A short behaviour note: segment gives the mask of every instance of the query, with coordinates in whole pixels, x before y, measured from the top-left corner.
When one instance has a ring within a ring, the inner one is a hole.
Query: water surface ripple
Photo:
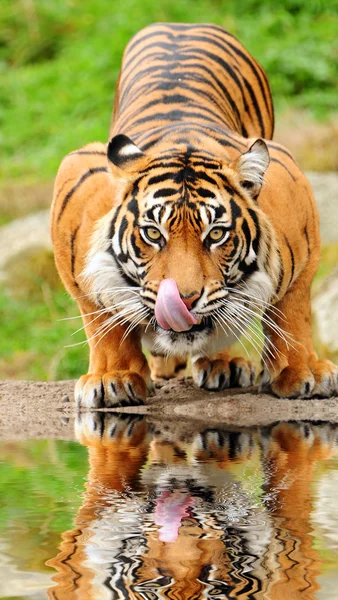
[[[159,422],[145,417],[105,413],[85,413],[75,419],[76,442],[48,441],[4,442],[0,444],[1,477],[0,526],[0,598],[70,600],[151,599],[193,600],[208,598],[258,600],[337,600],[338,593],[338,425],[318,422],[280,422],[268,427],[241,429],[192,424],[188,422]]]

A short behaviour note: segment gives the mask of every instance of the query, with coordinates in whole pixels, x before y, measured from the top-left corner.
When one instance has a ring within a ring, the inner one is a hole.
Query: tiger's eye
[[[154,227],[148,227],[144,229],[146,236],[152,241],[159,241],[162,236],[161,232],[156,228]]]
[[[219,242],[225,235],[225,231],[223,228],[215,227],[209,232],[209,237],[212,241],[217,242]]]

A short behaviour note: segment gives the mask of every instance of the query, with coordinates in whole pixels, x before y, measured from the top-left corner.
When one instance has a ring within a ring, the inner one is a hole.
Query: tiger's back
[[[141,30],[130,42],[125,50],[115,103],[115,108],[110,135],[122,132],[131,137],[144,151],[160,138],[182,139],[185,130],[188,138],[192,128],[213,136],[224,144],[236,147],[236,136],[272,138],[274,125],[273,105],[268,81],[263,69],[235,38],[219,26],[208,24],[195,25],[158,23]],[[224,139],[225,128],[229,131]]]

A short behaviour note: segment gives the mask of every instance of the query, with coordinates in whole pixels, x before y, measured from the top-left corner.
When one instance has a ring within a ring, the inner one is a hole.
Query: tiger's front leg
[[[151,372],[151,377],[153,381],[167,380],[178,377],[184,375],[187,366],[187,362],[186,358],[178,356],[167,356],[163,354],[156,352],[151,352],[150,357],[149,364]]]
[[[338,368],[330,360],[319,360],[314,348],[311,327],[310,278],[306,269],[280,301],[263,316],[263,327],[266,338],[265,367],[261,377],[260,388],[267,391],[271,391],[279,397],[299,398],[320,397],[329,397],[338,393]]]
[[[112,330],[107,326],[106,317],[97,312],[97,307],[88,301],[79,303],[83,318],[87,338],[90,349],[90,358],[88,374],[81,377],[75,386],[75,398],[78,408],[88,408],[113,407],[143,404],[151,387],[150,372],[146,358],[142,352],[140,336],[134,331],[124,337],[128,324],[115,326]]]

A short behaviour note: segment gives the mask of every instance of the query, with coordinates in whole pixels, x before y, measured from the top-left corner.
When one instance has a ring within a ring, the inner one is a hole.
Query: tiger
[[[316,466],[325,475],[325,464],[338,453],[337,426],[326,423],[282,422],[261,428],[211,427],[172,422],[155,422],[141,416],[111,413],[83,412],[76,417],[76,438],[88,449],[89,471],[82,504],[75,518],[74,528],[63,533],[58,555],[46,563],[57,571],[47,597],[59,600],[69,600],[73,598],[106,599],[177,598],[181,600],[198,600],[211,597],[265,600],[305,599],[314,600],[317,596],[321,560],[313,540],[313,500],[312,484]]]
[[[259,388],[281,397],[330,397],[338,392],[338,368],[331,362],[317,357],[312,339],[310,289],[320,256],[319,218],[311,187],[288,150],[273,140],[274,112],[269,84],[264,70],[235,37],[216,24],[157,23],[142,30],[127,44],[117,85],[108,143],[92,142],[64,157],[56,178],[52,208],[51,232],[57,269],[67,290],[79,305],[90,351],[88,373],[79,378],[75,388],[76,405],[81,409],[144,404],[154,390],[153,381],[183,374],[189,358],[194,384],[210,392],[253,385],[257,372],[248,357],[233,355],[230,347],[244,336],[257,349],[263,340]],[[257,318],[263,325],[259,332]]]

